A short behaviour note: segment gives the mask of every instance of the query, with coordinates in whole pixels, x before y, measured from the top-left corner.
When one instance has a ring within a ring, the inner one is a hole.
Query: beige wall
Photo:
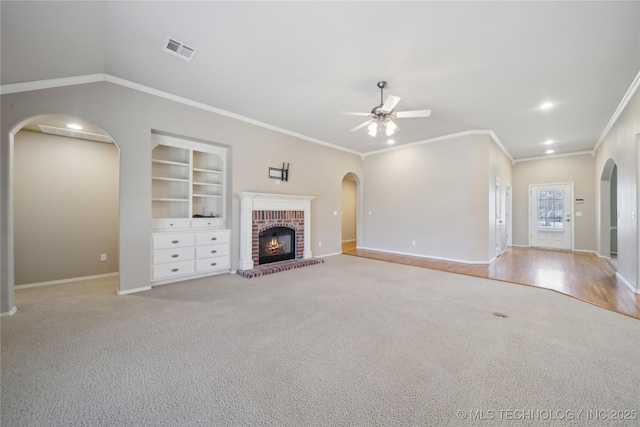
[[[12,290],[9,285],[15,282],[8,265],[12,264],[9,235],[9,167],[11,154],[9,139],[9,131],[38,115],[61,114],[82,118],[99,126],[112,136],[120,149],[120,252],[119,267],[121,292],[150,286],[151,170],[151,131],[155,130],[230,146],[229,162],[232,194],[243,191],[307,195],[316,196],[312,204],[311,248],[315,256],[341,252],[341,218],[332,212],[341,210],[342,196],[342,179],[349,171],[361,177],[361,156],[306,141],[203,110],[109,83],[104,82],[2,95],[2,142],[0,156],[0,170],[2,181],[0,242],[2,299],[0,310],[6,313],[13,308]],[[236,269],[239,252],[239,200],[233,197],[228,225],[232,228],[232,267]],[[276,181],[268,178],[268,167],[280,165],[283,161],[290,163],[289,182],[277,185]]]
[[[602,179],[603,170],[608,159],[612,159],[617,167],[617,204],[618,218],[617,222],[618,232],[617,250],[618,261],[617,266],[619,274],[633,287],[640,291],[640,285],[637,280],[639,267],[637,246],[639,237],[637,224],[638,208],[638,164],[640,164],[640,91],[636,91],[600,145],[596,153],[593,183],[597,193],[596,208],[596,226],[597,252],[602,256],[609,256],[608,250],[609,204],[609,182]]]
[[[15,284],[20,285],[118,272],[118,192],[119,152],[115,145],[49,135],[28,131],[21,131],[16,135],[14,149],[14,224]],[[100,262],[100,254],[107,254],[107,261]]]
[[[352,241],[356,240],[356,209],[357,185],[354,179],[350,176],[346,176],[343,181],[342,186],[342,241]]]
[[[519,246],[529,246],[529,185],[535,184],[574,183],[574,199],[583,198],[585,203],[577,205],[572,201],[572,209],[574,213],[574,249],[582,251],[596,251],[596,221],[595,217],[596,195],[593,177],[595,170],[595,158],[589,154],[578,155],[518,162],[513,167],[513,244]],[[575,217],[575,211],[582,212],[582,217]]]
[[[502,175],[506,180],[510,179],[510,163],[504,154],[497,155],[494,151],[495,144],[488,134],[467,134],[441,141],[407,147],[365,156],[364,169],[366,180],[364,187],[364,239],[359,240],[358,245],[366,248],[474,263],[488,263],[495,255],[495,224],[493,196],[496,175]]]

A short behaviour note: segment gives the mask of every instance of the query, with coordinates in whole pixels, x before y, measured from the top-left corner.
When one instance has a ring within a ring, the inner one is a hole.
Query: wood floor
[[[360,249],[356,249],[356,242],[347,242],[342,245],[344,254],[421,267],[549,289],[640,320],[640,295],[635,294],[616,276],[616,272],[609,262],[598,257],[594,254],[511,247],[502,255],[489,265],[474,265]]]

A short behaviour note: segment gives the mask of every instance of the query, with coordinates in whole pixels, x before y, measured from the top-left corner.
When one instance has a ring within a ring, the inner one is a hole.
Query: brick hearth
[[[312,259],[291,260],[265,264],[259,266],[250,270],[238,270],[236,273],[246,278],[253,278],[288,270],[323,263],[323,259],[318,259],[310,258]]]

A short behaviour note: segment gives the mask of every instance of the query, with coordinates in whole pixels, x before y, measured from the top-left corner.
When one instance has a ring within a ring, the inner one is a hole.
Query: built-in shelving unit
[[[158,284],[229,271],[229,230],[225,230],[226,222],[226,148],[159,134],[152,134],[152,234],[153,262],[151,272],[152,280]],[[213,243],[215,247],[209,248]]]

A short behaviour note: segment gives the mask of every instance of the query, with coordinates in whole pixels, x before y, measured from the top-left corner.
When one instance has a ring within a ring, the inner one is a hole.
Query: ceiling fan
[[[381,103],[372,109],[370,113],[348,112],[342,112],[340,114],[362,116],[370,116],[371,118],[365,122],[351,129],[352,133],[368,125],[368,135],[375,136],[380,132],[381,137],[383,134],[382,129],[388,137],[400,128],[394,123],[392,119],[407,118],[430,117],[431,110],[419,110],[399,112],[392,111],[402,98],[391,95],[383,102],[383,91],[387,84],[385,81],[381,81],[376,84],[381,92]]]

